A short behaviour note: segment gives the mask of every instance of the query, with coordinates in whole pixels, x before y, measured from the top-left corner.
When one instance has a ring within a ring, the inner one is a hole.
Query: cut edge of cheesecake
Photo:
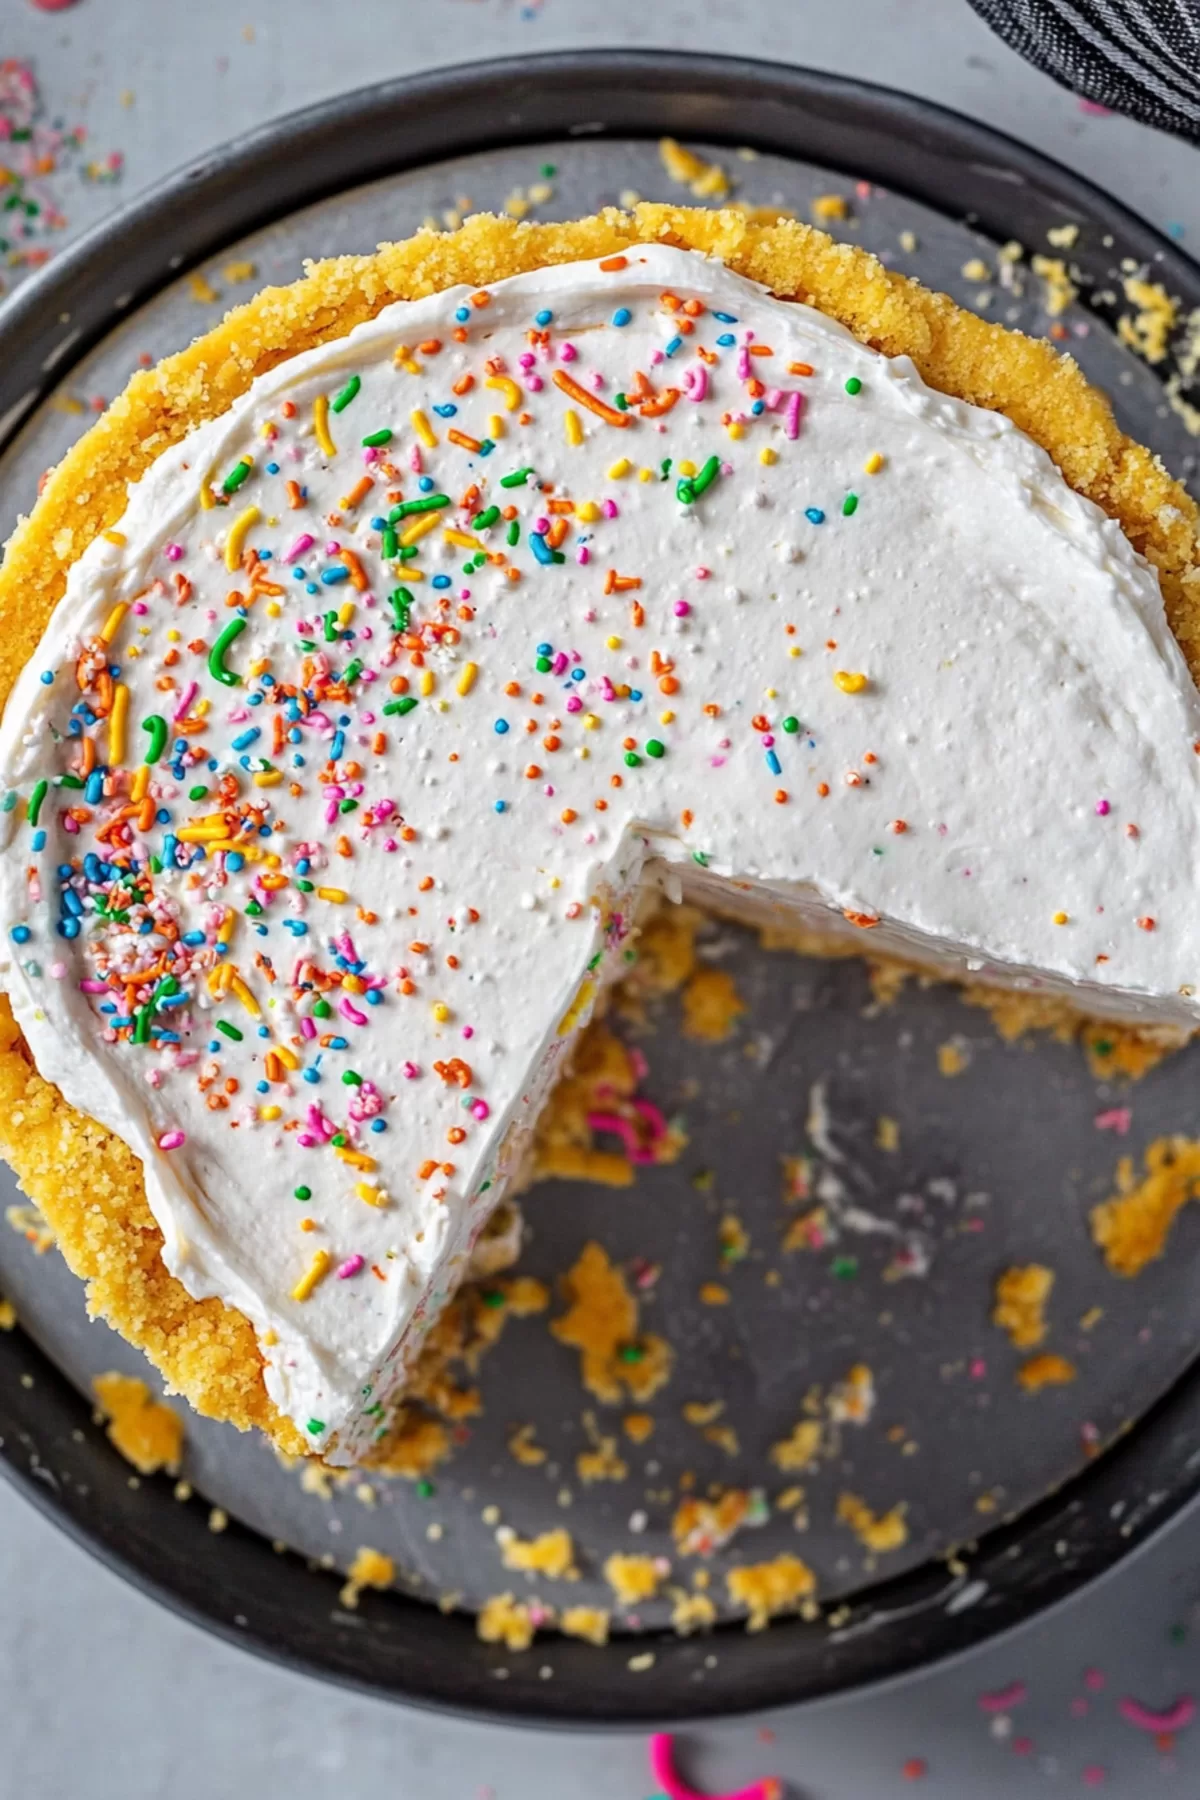
[[[478,288],[538,267],[616,255],[641,243],[666,243],[710,255],[783,298],[807,302],[886,356],[908,356],[930,387],[1005,415],[1049,455],[1071,487],[1100,507],[1157,570],[1170,626],[1194,676],[1200,675],[1200,554],[1197,505],[1149,450],[1120,432],[1107,399],[1053,346],[975,316],[860,250],[792,219],[766,224],[738,213],[643,203],[630,214],[613,209],[567,224],[529,224],[482,214],[448,235],[427,229],[372,253],[317,262],[294,284],[264,290],[182,351],[132,378],[126,389],[44,480],[35,508],[10,538],[0,572],[0,707],[40,639],[74,562],[126,510],[127,490],[161,454],[200,424],[225,412],[263,373],[293,355],[342,336],[389,305],[463,284]],[[0,1150],[55,1232],[69,1267],[87,1283],[88,1307],[139,1348],[199,1413],[265,1432],[286,1454],[313,1455],[300,1430],[269,1400],[255,1332],[246,1317],[217,1299],[195,1301],[161,1261],[162,1237],[146,1201],[140,1161],[119,1139],[69,1105],[38,1073],[5,998],[0,994]]]

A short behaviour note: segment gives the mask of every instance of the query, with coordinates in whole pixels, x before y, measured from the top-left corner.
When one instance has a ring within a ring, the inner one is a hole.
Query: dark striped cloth
[[[1081,96],[1147,124],[1200,141],[1200,0],[969,0],[975,11],[1015,50],[1029,62]]]

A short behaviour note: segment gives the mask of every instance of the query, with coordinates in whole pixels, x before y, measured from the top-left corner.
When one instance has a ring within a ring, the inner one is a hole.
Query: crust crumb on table
[[[627,1554],[616,1552],[607,1558],[603,1566],[604,1578],[612,1589],[619,1605],[630,1608],[655,1598],[663,1581],[670,1574],[670,1564],[665,1558],[642,1554]]]
[[[716,1500],[690,1496],[681,1501],[672,1519],[671,1531],[677,1550],[684,1556],[698,1555],[706,1557],[725,1547],[740,1529],[761,1526],[768,1521],[769,1511],[761,1489],[728,1489]]]
[[[639,1334],[639,1307],[621,1271],[613,1265],[601,1244],[589,1242],[562,1281],[570,1310],[550,1324],[552,1335],[561,1343],[580,1350],[582,1383],[600,1402],[617,1405],[626,1395],[642,1403],[652,1397],[669,1379],[674,1357],[668,1342],[654,1334]]]
[[[1007,1332],[1011,1342],[1017,1349],[1034,1349],[1044,1341],[1048,1328],[1046,1309],[1055,1280],[1054,1272],[1043,1264],[1010,1267],[997,1278],[995,1289],[992,1323]]]
[[[608,1641],[611,1614],[604,1608],[583,1605],[563,1609],[558,1619],[558,1627],[564,1636],[581,1639],[596,1646],[604,1646]]]
[[[18,1317],[12,1302],[0,1296],[0,1331],[10,1331],[14,1329],[18,1321]]]
[[[849,246],[797,221],[642,203],[630,214],[612,208],[571,224],[534,224],[480,214],[446,236],[424,228],[404,242],[316,263],[291,286],[267,288],[181,352],[138,374],[47,477],[32,517],[19,522],[0,570],[0,703],[5,700],[64,590],[68,570],[100,532],[117,524],[130,487],[164,451],[198,425],[225,412],[259,376],[294,354],[340,337],[396,300],[420,297],[463,282],[477,288],[537,267],[617,254],[641,243],[669,243],[710,254],[782,297],[808,301],[886,356],[908,355],[930,386],[1006,415],[1049,453],[1071,485],[1106,511],[1159,572],[1168,620],[1194,673],[1200,666],[1200,569],[1197,565],[1197,507],[1149,451],[1120,433],[1107,398],[1051,347],[981,319]],[[304,1437],[268,1398],[253,1329],[243,1315],[215,1300],[195,1302],[161,1264],[162,1238],[146,1203],[140,1163],[117,1139],[74,1109],[35,1072],[5,1000],[0,1000],[0,1146],[29,1196],[43,1209],[71,1268],[88,1283],[88,1305],[140,1348],[199,1412],[266,1431],[286,1452],[308,1452]],[[719,179],[705,165],[691,180]]]
[[[777,1468],[786,1473],[794,1473],[810,1467],[816,1460],[820,1452],[823,1438],[823,1426],[819,1421],[806,1419],[797,1422],[788,1437],[773,1444],[770,1449],[770,1458]]]
[[[496,1533],[505,1569],[531,1574],[539,1573],[551,1579],[577,1580],[579,1576],[572,1538],[565,1528],[552,1529],[530,1540],[521,1539],[512,1528],[502,1527]]]
[[[1028,1393],[1036,1393],[1049,1386],[1065,1385],[1075,1380],[1077,1373],[1075,1365],[1068,1359],[1058,1354],[1046,1352],[1030,1360],[1018,1370],[1016,1378],[1019,1385]]]
[[[360,1594],[367,1588],[383,1590],[389,1587],[395,1579],[396,1569],[394,1561],[391,1557],[370,1547],[359,1547],[347,1573],[347,1579],[340,1592],[339,1598],[341,1606],[352,1610],[357,1607]]]
[[[486,1599],[477,1616],[476,1629],[478,1637],[485,1643],[502,1643],[513,1652],[527,1650],[532,1643],[536,1627],[535,1622],[534,1603],[517,1601],[510,1591]],[[551,1609],[538,1607],[543,1622],[549,1622],[554,1618]]]
[[[107,1421],[107,1435],[122,1456],[144,1476],[163,1470],[175,1475],[180,1467],[184,1438],[184,1424],[178,1413],[155,1399],[145,1381],[109,1371],[94,1378],[92,1386],[100,1408]]]
[[[852,1530],[864,1548],[873,1553],[880,1554],[901,1548],[908,1541],[908,1531],[903,1503],[898,1504],[885,1513],[876,1514],[863,1499],[851,1492],[846,1491],[839,1495],[836,1508],[837,1520]]]
[[[1176,1215],[1189,1200],[1200,1197],[1200,1140],[1178,1135],[1157,1138],[1144,1152],[1145,1175],[1137,1181],[1132,1157],[1122,1157],[1116,1170],[1116,1194],[1094,1208],[1089,1219],[1093,1240],[1103,1252],[1108,1270],[1117,1276],[1134,1277],[1150,1262],[1162,1256]]]

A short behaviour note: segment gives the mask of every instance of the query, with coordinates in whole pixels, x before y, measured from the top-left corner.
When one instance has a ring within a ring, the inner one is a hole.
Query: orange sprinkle
[[[542,773],[541,769],[538,765],[530,763],[525,770],[525,776],[529,779],[537,779]]]
[[[471,296],[471,304],[478,309],[486,308],[490,304],[491,298],[490,293],[481,290]]]
[[[814,372],[813,366],[804,361],[794,361],[788,364],[788,372],[793,375],[800,376],[811,376]]]
[[[289,419],[295,416],[296,410],[295,403],[290,400],[284,400],[281,405],[280,409],[283,416]]]
[[[619,411],[603,402],[560,369],[556,369],[552,377],[555,385],[577,403],[614,427],[625,428],[631,423],[630,415]]]
[[[289,508],[294,510],[302,508],[305,503],[304,496],[298,483],[294,480],[287,480],[286,487]]]
[[[447,431],[447,437],[449,441],[471,452],[477,452],[482,448],[481,441],[455,429]]]
[[[628,260],[623,254],[600,260],[599,267],[602,272],[618,272],[628,267]]]
[[[457,397],[466,394],[475,385],[475,376],[469,372],[465,372],[457,381],[452,384],[452,391]]]
[[[567,824],[574,823],[578,815],[572,808],[567,808],[562,811],[560,817],[562,823]]]
[[[783,804],[787,802],[788,797],[787,790],[779,789],[775,791],[774,797],[776,804]]]
[[[830,791],[828,784],[822,782],[817,785],[817,792],[820,797],[827,797]]]
[[[351,583],[355,590],[361,592],[366,590],[368,586],[368,580],[356,553],[346,548],[342,548],[338,553],[340,559],[350,572]]]
[[[346,496],[341,497],[340,505],[345,509],[352,509],[356,507],[363,501],[373,488],[374,484],[373,479],[368,475],[363,475]]]
[[[1150,916],[1142,916],[1137,919],[1138,927],[1147,932],[1155,930],[1156,922],[1154,918]]]

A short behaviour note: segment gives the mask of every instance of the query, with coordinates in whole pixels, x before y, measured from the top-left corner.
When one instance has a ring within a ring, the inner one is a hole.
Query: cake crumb
[[[850,204],[844,196],[836,193],[830,193],[812,198],[810,209],[811,215],[814,222],[821,225],[848,220],[851,216]]]
[[[485,1643],[502,1643],[511,1651],[522,1651],[529,1648],[533,1641],[535,1630],[532,1607],[529,1603],[516,1600],[511,1591],[487,1598],[477,1616],[476,1627],[478,1637]]]
[[[614,1267],[602,1245],[589,1241],[562,1282],[570,1306],[566,1314],[551,1323],[551,1333],[558,1341],[581,1351],[581,1379],[589,1391],[605,1404],[617,1404],[626,1396],[644,1403],[669,1380],[673,1359],[669,1344],[653,1334],[639,1335],[639,1308],[621,1271]]]
[[[1079,225],[1072,223],[1068,223],[1061,226],[1049,228],[1046,233],[1047,240],[1055,249],[1070,249],[1074,247],[1079,237]]]
[[[394,1560],[389,1556],[369,1547],[359,1547],[347,1573],[347,1578],[340,1592],[339,1599],[342,1606],[351,1610],[357,1608],[360,1594],[367,1588],[386,1589],[394,1580],[396,1571]]]
[[[798,1558],[788,1553],[771,1560],[730,1570],[726,1576],[726,1586],[731,1602],[748,1609],[747,1630],[753,1633],[765,1629],[773,1618],[784,1612],[794,1611],[801,1603],[816,1593],[816,1579],[810,1568]]]
[[[144,1476],[163,1470],[176,1475],[180,1466],[184,1437],[183,1421],[173,1409],[154,1398],[145,1381],[112,1371],[95,1377],[92,1384],[100,1407],[108,1420],[107,1435],[119,1452]]]
[[[630,1441],[639,1445],[647,1441],[653,1433],[656,1423],[651,1415],[641,1412],[631,1412],[623,1418],[622,1427]]]
[[[1078,288],[1071,278],[1064,260],[1036,254],[1031,258],[1031,266],[1035,274],[1041,278],[1045,285],[1044,300],[1045,311],[1052,318],[1058,318],[1065,312],[1077,296]]]
[[[673,181],[686,186],[695,198],[721,200],[730,192],[729,177],[720,165],[708,162],[670,137],[662,137],[659,142],[660,157],[667,174]]]
[[[716,1606],[708,1596],[702,1593],[689,1594],[685,1589],[674,1590],[670,1622],[677,1635],[685,1637],[696,1631],[705,1630],[715,1624],[717,1616]]]
[[[521,1539],[511,1527],[501,1527],[496,1534],[505,1568],[530,1574],[542,1574],[551,1579],[577,1580],[580,1575],[574,1560],[574,1548],[571,1535],[563,1528],[552,1529],[530,1540]]]
[[[1157,1138],[1144,1152],[1145,1175],[1139,1183],[1135,1178],[1132,1158],[1123,1157],[1118,1164],[1116,1179],[1117,1193],[1093,1209],[1090,1218],[1091,1234],[1111,1273],[1127,1278],[1137,1276],[1147,1264],[1161,1257],[1176,1216],[1186,1203],[1200,1195],[1200,1141],[1177,1135]]]
[[[855,1534],[864,1548],[874,1553],[884,1553],[900,1548],[907,1542],[908,1533],[903,1502],[898,1504],[885,1513],[878,1515],[858,1496],[846,1490],[838,1497],[836,1515],[839,1522],[847,1525]]]
[[[722,1284],[715,1281],[708,1281],[700,1285],[698,1292],[698,1298],[701,1304],[712,1307],[729,1305],[731,1297],[729,1290]]]
[[[724,1042],[733,1034],[738,1020],[747,1010],[746,1004],[739,994],[733,978],[726,970],[702,966],[694,972],[684,987],[682,995],[683,1021],[683,1035],[691,1040],[712,1043]]]
[[[192,299],[201,304],[210,304],[216,302],[220,297],[219,293],[200,271],[194,271],[188,278],[189,291]]]
[[[762,1489],[729,1489],[716,1500],[688,1496],[678,1505],[671,1524],[672,1537],[680,1554],[685,1556],[698,1555],[705,1557],[726,1546],[740,1529],[759,1527],[767,1522],[769,1511]]]
[[[1018,1383],[1026,1392],[1035,1393],[1048,1386],[1065,1385],[1075,1380],[1077,1373],[1076,1367],[1069,1359],[1054,1353],[1044,1353],[1026,1362],[1018,1371],[1016,1378]]]
[[[1117,322],[1119,340],[1152,365],[1162,362],[1168,354],[1170,336],[1177,322],[1179,307],[1178,301],[1169,296],[1161,284],[1138,275],[1128,275],[1123,278],[1122,284],[1126,300],[1138,310],[1132,315],[1122,315]]]
[[[13,1330],[17,1323],[17,1314],[13,1303],[7,1299],[0,1297],[0,1330],[7,1332]]]
[[[536,1425],[531,1422],[515,1428],[510,1432],[507,1443],[509,1453],[520,1465],[532,1467],[542,1465],[546,1460],[546,1450],[536,1443]]]
[[[826,1405],[829,1418],[835,1424],[849,1423],[861,1426],[868,1423],[875,1409],[876,1395],[872,1370],[865,1363],[859,1363],[852,1366],[842,1381],[834,1385],[829,1394]]]
[[[597,1646],[603,1646],[609,1641],[610,1613],[603,1608],[580,1605],[563,1610],[558,1619],[559,1628],[565,1636],[581,1639]]]
[[[823,1436],[823,1428],[820,1422],[813,1420],[801,1420],[794,1427],[788,1437],[773,1444],[769,1452],[771,1461],[783,1472],[793,1473],[810,1466],[819,1455]]]
[[[1009,1267],[996,1280],[992,1323],[1008,1333],[1011,1343],[1018,1349],[1035,1349],[1045,1340],[1048,1328],[1045,1312],[1055,1281],[1054,1272],[1043,1264]]]
[[[970,1047],[964,1039],[955,1037],[937,1046],[937,1061],[939,1073],[945,1078],[952,1078],[964,1072],[970,1064]]]
[[[656,1597],[663,1579],[669,1574],[670,1566],[665,1558],[636,1554],[625,1554],[617,1552],[610,1555],[603,1564],[604,1577],[622,1607],[629,1608]]]
[[[887,1153],[894,1153],[900,1149],[901,1134],[899,1122],[893,1117],[881,1114],[876,1121],[875,1142],[877,1147]]]

